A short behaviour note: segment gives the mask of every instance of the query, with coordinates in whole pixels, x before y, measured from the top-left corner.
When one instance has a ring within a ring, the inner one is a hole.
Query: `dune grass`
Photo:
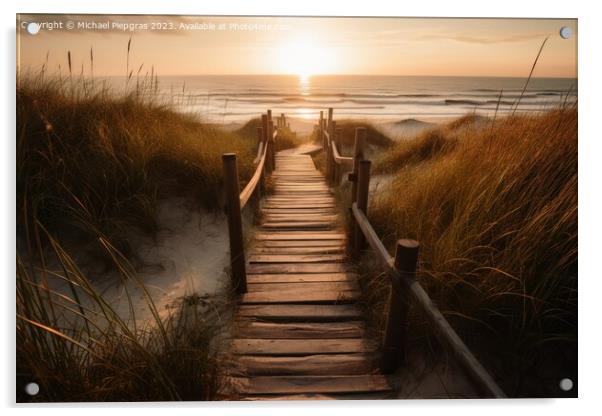
[[[383,240],[392,248],[396,238],[415,238],[421,243],[419,279],[454,326],[494,373],[510,396],[559,396],[558,381],[565,377],[576,377],[577,319],[577,110],[568,108],[539,115],[510,116],[476,128],[469,128],[473,120],[465,118],[420,135],[414,140],[398,143],[375,163],[375,171],[394,174],[389,186],[372,194],[369,209],[369,217]],[[382,306],[387,289],[383,278],[374,274],[368,280],[374,303]]]
[[[214,400],[219,389],[217,348],[228,301],[227,292],[223,301],[192,296],[175,301],[168,316],[160,315],[147,289],[135,272],[135,247],[130,246],[129,237],[134,229],[152,235],[157,231],[155,210],[162,198],[186,197],[199,208],[217,210],[221,207],[222,153],[237,152],[242,187],[254,170],[252,162],[256,152],[256,137],[239,132],[229,133],[204,123],[193,116],[176,112],[158,100],[156,79],[151,76],[142,80],[128,76],[129,87],[122,91],[111,90],[96,80],[83,77],[50,77],[42,70],[38,75],[19,74],[17,89],[17,277],[17,401],[115,401]],[[115,309],[116,300],[104,296],[81,268],[81,259],[102,259],[106,271],[120,276],[129,315]],[[135,308],[132,296],[143,296],[150,321],[137,322],[136,315],[145,314]],[[32,398],[23,393],[24,384],[34,381],[41,386],[40,394]],[[63,283],[60,291],[50,281]]]
[[[169,316],[160,316],[145,286],[137,277],[131,265],[107,240],[100,240],[108,254],[112,257],[119,271],[131,314],[125,316],[112,307],[114,300],[106,299],[79,268],[74,260],[52,236],[45,234],[53,249],[47,250],[34,243],[29,249],[37,250],[39,262],[35,264],[22,256],[17,255],[17,319],[16,336],[17,402],[107,401],[211,400],[215,398],[220,388],[218,349],[220,327],[213,311],[218,309],[219,305],[208,305],[205,300],[192,297],[179,301]],[[132,298],[137,288],[143,295],[152,320],[137,324],[134,307]],[[50,279],[63,279],[69,289],[63,292],[54,291],[48,283]],[[32,381],[41,387],[37,396],[25,395],[24,386]],[[57,263],[57,269],[46,266]]]
[[[198,205],[210,209],[219,209],[221,197],[222,168],[221,153],[237,152],[241,183],[252,176],[253,168],[252,161],[256,151],[256,137],[226,132],[203,123],[192,116],[179,113],[140,94],[140,87],[120,95],[92,85],[86,80],[68,81],[37,76],[23,76],[17,90],[17,205],[19,234],[23,235],[25,215],[29,222],[39,221],[52,233],[63,236],[83,234],[84,239],[101,235],[113,243],[122,253],[131,254],[132,248],[128,246],[127,235],[132,226],[152,234],[156,230],[155,211],[158,200],[171,196],[185,196]]]
[[[368,122],[355,120],[337,119],[336,124],[337,129],[340,129],[339,143],[341,147],[341,151],[346,153],[354,147],[355,133],[355,128],[362,127],[366,129],[366,143],[371,147],[382,149],[388,148],[394,144],[394,140],[378,130],[372,123]],[[318,139],[317,131],[314,131],[311,136],[310,140],[317,141]]]
[[[284,150],[296,147],[302,144],[303,140],[297,137],[297,135],[287,127],[281,127],[275,140],[275,150],[278,151]],[[257,128],[262,126],[261,119],[259,118],[253,118],[246,123],[235,132],[242,137],[250,137],[254,136],[257,137]]]

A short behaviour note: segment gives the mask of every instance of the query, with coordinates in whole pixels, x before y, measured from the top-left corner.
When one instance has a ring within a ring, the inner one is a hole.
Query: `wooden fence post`
[[[275,149],[274,128],[274,124],[272,120],[270,120],[268,124],[269,131],[268,134],[268,139],[270,143],[270,148],[269,146],[270,151],[271,165],[274,169],[276,168],[275,159],[275,153],[276,153]]]
[[[358,167],[358,189],[356,202],[358,209],[362,211],[367,216],[369,190],[370,174],[371,162],[368,160],[360,160]],[[353,251],[355,256],[358,257],[365,244],[365,239],[362,231],[358,224],[354,221]]]
[[[330,133],[330,127],[333,120],[333,108],[328,108],[328,122],[327,127],[329,130]]]
[[[322,142],[324,152],[326,152],[327,146],[326,127],[326,119],[323,119],[322,122],[322,127],[321,127],[323,143]]]
[[[323,119],[324,121],[323,115],[323,111],[320,111],[320,114],[318,126],[318,137],[323,148],[324,151],[325,149],[324,139],[323,128]]]
[[[388,303],[388,307],[385,330],[383,340],[383,356],[381,366],[384,373],[391,373],[397,370],[399,366],[405,359],[403,350],[406,337],[409,307],[409,298],[406,291],[402,279],[413,279],[415,276],[419,250],[419,244],[416,240],[402,239],[397,242],[394,264],[394,266],[398,273],[392,277]]]
[[[231,266],[231,270],[235,288],[239,294],[247,292],[245,261],[240,199],[240,194],[237,165],[236,154],[232,153],[227,153],[222,155],[225,194],[226,198],[226,207],[228,223]]]
[[[357,200],[358,180],[357,182],[358,173],[359,161],[364,159],[364,147],[366,136],[366,128],[362,127],[355,128],[355,131],[353,169],[351,175],[349,175],[349,178],[352,183],[351,196],[351,203],[355,202]]]
[[[334,178],[334,182],[336,186],[340,186],[342,178],[344,166],[340,164],[335,163]],[[340,155],[342,146],[340,145],[342,142],[342,128],[338,127],[335,130],[335,134],[334,143],[336,147]]]
[[[270,146],[269,148],[270,142],[268,138],[268,119],[267,114],[262,114],[261,117],[263,137],[264,146],[266,146],[266,169],[268,173],[273,171],[273,167],[271,164],[271,160],[269,156],[270,154]]]
[[[334,120],[330,122],[329,129],[329,138],[328,145],[329,155],[327,175],[327,179],[331,185],[334,181],[335,163],[334,159],[333,144],[335,140],[336,120],[335,122]]]
[[[265,192],[265,178],[266,164],[264,163],[263,171],[261,175],[260,176],[258,188],[258,199],[260,199],[263,192]],[[262,127],[257,127],[257,131],[258,145],[259,146],[263,145],[262,152],[265,151],[265,147],[266,145],[263,141],[264,136],[263,129]]]

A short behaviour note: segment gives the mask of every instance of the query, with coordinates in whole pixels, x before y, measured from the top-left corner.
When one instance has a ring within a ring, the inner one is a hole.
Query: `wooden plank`
[[[236,338],[293,339],[302,339],[306,338],[313,339],[359,338],[363,337],[365,334],[364,324],[360,321],[338,322],[304,323],[281,323],[261,322],[250,320],[242,320],[237,323],[236,334]]]
[[[338,282],[357,281],[357,275],[352,273],[289,273],[287,274],[247,274],[247,281],[249,284],[262,283],[278,283],[323,282]]]
[[[356,320],[362,318],[362,310],[356,305],[340,304],[342,305],[299,305],[273,304],[271,305],[243,305],[239,307],[238,312],[239,316],[246,317],[253,317],[259,319],[282,321],[322,322],[349,320]]]
[[[394,391],[384,391],[382,392],[352,393],[351,394],[339,393],[320,394],[316,393],[292,394],[271,394],[251,395],[237,396],[236,400],[245,401],[290,401],[341,400],[379,400],[398,399]]]
[[[267,213],[263,212],[263,219],[267,222],[275,223],[282,222],[323,222],[334,223],[338,222],[338,216],[335,214],[319,214],[321,213],[313,214],[304,213],[300,214],[280,213]]]
[[[316,214],[331,215],[336,215],[337,211],[333,208],[318,208],[311,206],[305,206],[301,208],[264,208],[260,211],[264,214],[294,214],[292,215],[301,214],[311,214],[318,215]]]
[[[347,375],[343,376],[259,376],[251,378],[233,377],[229,379],[229,384],[233,385],[241,394],[285,394],[290,393],[294,394],[303,393],[354,393],[384,391],[388,391],[391,389],[385,377],[380,375]]]
[[[346,259],[346,254],[251,254],[249,257],[249,263],[307,263],[341,262]]]
[[[262,203],[262,209],[307,209],[308,205],[300,201],[301,202],[283,203]],[[329,203],[319,204],[311,204],[311,207],[316,208],[332,209],[336,208],[336,205],[333,201]]]
[[[240,356],[229,365],[230,373],[234,375],[244,376],[247,375],[329,375],[333,374],[342,375],[357,375],[368,374],[374,371],[376,360],[374,354],[357,354],[336,354],[334,355],[326,354],[303,356]]]
[[[240,302],[243,304],[259,304],[282,303],[347,303],[357,301],[361,295],[359,291],[346,291],[330,290],[314,291],[300,290],[296,291],[283,290],[275,292],[260,291],[258,292],[248,292],[243,295]]]
[[[328,229],[333,227],[335,225],[330,221],[319,222],[317,221],[307,221],[305,222],[267,222],[262,224],[261,227],[265,229]]]
[[[328,254],[343,253],[347,250],[344,245],[332,246],[305,247],[254,247],[250,252],[251,255],[256,254],[274,254],[278,255],[289,254]]]
[[[345,241],[341,240],[284,240],[280,241],[276,240],[265,240],[255,242],[254,249],[259,248],[318,248],[322,247],[329,248],[342,247],[346,247]]]
[[[280,274],[285,273],[321,273],[344,272],[349,271],[352,267],[350,265],[343,263],[292,263],[270,264],[263,264],[253,263],[248,265],[247,270],[248,274],[261,274],[276,273]]]
[[[271,232],[255,232],[255,240],[346,240],[346,236],[344,233],[335,231],[290,231],[278,232],[275,231]]]
[[[362,338],[349,339],[232,339],[230,352],[237,355],[264,355],[271,356],[288,355],[286,356],[317,354],[336,354],[374,352],[377,348],[376,343],[368,341]]]
[[[348,280],[350,281],[336,282],[316,282],[296,283],[248,283],[248,292],[266,292],[289,291],[319,291],[323,290],[332,291],[359,291],[360,289],[359,283],[355,280]]]
[[[313,204],[328,203],[337,204],[333,197],[329,196],[320,196],[312,197],[301,195],[283,195],[281,196],[268,198],[263,202],[270,203],[289,203],[300,202],[305,203],[305,207],[309,204]]]

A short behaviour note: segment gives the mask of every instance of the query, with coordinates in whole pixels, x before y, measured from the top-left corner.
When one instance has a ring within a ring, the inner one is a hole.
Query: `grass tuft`
[[[565,109],[538,115],[513,116],[498,120],[491,128],[457,128],[466,124],[466,118],[424,134],[413,140],[397,144],[377,163],[377,171],[395,174],[392,182],[372,198],[368,215],[381,236],[392,247],[396,238],[415,238],[421,243],[420,269],[419,278],[441,309],[467,338],[469,345],[484,356],[489,365],[504,382],[504,387],[511,396],[537,396],[558,395],[558,379],[576,376],[577,312],[577,110]]]

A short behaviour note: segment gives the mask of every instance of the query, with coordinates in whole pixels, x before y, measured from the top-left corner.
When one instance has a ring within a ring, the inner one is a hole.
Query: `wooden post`
[[[399,366],[405,359],[403,349],[406,338],[407,325],[408,321],[409,303],[407,292],[402,290],[407,286],[403,284],[402,279],[414,279],[416,271],[419,249],[419,244],[416,240],[402,239],[397,242],[395,257],[394,266],[398,273],[392,277],[388,305],[385,330],[383,340],[383,356],[381,366],[384,373],[391,373],[397,370]]]
[[[368,160],[360,160],[358,168],[358,189],[356,202],[358,209],[362,211],[367,217],[368,202],[371,162]],[[354,255],[358,257],[365,244],[365,239],[360,227],[354,222],[354,232],[353,247]]]
[[[260,177],[258,189],[258,199],[261,199],[261,195],[265,190],[265,176],[264,178],[266,167],[265,162],[264,164],[263,171]],[[265,151],[265,145],[266,145],[263,141],[264,136],[263,129],[262,127],[257,127],[257,132],[258,146],[263,145],[264,147],[261,151]]]
[[[328,181],[332,184],[334,182],[335,164],[334,157],[333,146],[332,146],[335,141],[336,121],[331,121],[329,127],[328,156],[329,154],[327,176]]]
[[[318,137],[323,147],[323,150],[325,150],[324,138],[323,129],[323,119],[324,121],[323,115],[323,111],[320,111],[320,114],[318,126]]]
[[[261,118],[262,124],[263,138],[264,146],[267,146],[266,153],[266,169],[268,173],[272,171],[273,170],[273,166],[271,164],[271,160],[269,156],[270,148],[270,142],[268,139],[268,118],[267,114],[262,114]]]
[[[234,285],[239,295],[247,291],[244,247],[240,201],[240,194],[236,156],[234,153],[227,153],[222,155],[225,194],[226,198],[226,208],[228,223],[230,249],[231,267],[231,271]]]
[[[327,127],[329,130],[330,132],[330,127],[333,120],[333,108],[328,108],[328,122]]]
[[[268,125],[269,129],[269,134],[268,138],[271,144],[269,149],[270,149],[271,166],[272,166],[274,170],[276,168],[275,159],[275,149],[274,128],[274,124],[272,120],[270,120]]]
[[[327,142],[326,133],[325,135],[326,129],[326,119],[323,119],[322,121],[321,132],[322,130],[323,148],[324,152],[326,152]]]
[[[340,185],[343,173],[344,166],[340,164],[335,163],[334,180],[336,186]],[[342,146],[341,144],[342,140],[342,128],[338,127],[335,130],[335,138],[334,142],[336,147],[340,155]]]
[[[351,196],[351,203],[355,202],[357,199],[357,195],[358,185],[357,181],[359,162],[360,160],[364,159],[364,147],[366,135],[366,128],[362,127],[355,128],[354,154],[353,167],[352,174],[348,177],[352,183]]]

